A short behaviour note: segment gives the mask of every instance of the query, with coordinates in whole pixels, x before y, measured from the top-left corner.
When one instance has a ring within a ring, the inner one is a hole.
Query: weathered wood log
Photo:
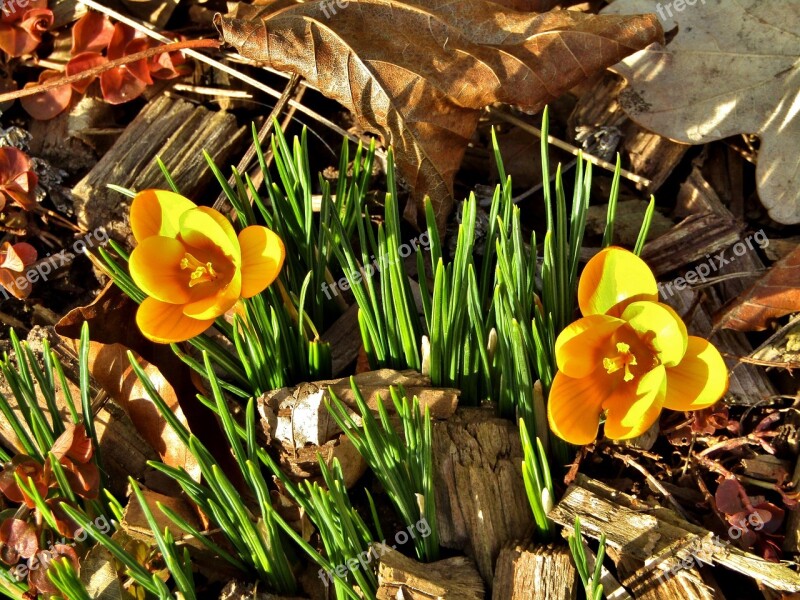
[[[669,509],[651,505],[579,474],[560,502],[548,515],[552,520],[565,526],[572,526],[576,517],[580,517],[583,533],[596,538],[605,533],[608,546],[615,548],[625,557],[645,562],[649,568],[663,569],[665,561],[671,558],[724,566],[747,576],[772,589],[787,592],[800,592],[800,575],[781,564],[767,561],[717,538],[708,530],[690,523]]]
[[[573,600],[577,597],[578,581],[577,571],[572,564],[569,549],[565,546],[533,544],[524,545],[510,544],[501,550],[497,560],[493,585],[492,600]]]
[[[379,557],[378,574],[379,587],[376,596],[377,600],[396,600],[400,597],[404,600],[483,600],[485,596],[484,585],[480,575],[470,559],[460,556],[426,564],[418,562],[382,544],[376,544]]]
[[[79,224],[91,231],[103,226],[111,237],[131,242],[127,216],[131,200],[106,187],[111,183],[136,191],[150,187],[167,187],[156,161],[156,156],[161,158],[181,192],[190,198],[204,192],[214,178],[203,156],[203,150],[208,149],[217,164],[225,165],[245,131],[237,125],[234,115],[222,112],[214,112],[186,101],[163,94],[150,101],[126,128],[112,147],[95,166],[74,188],[75,208]]]
[[[462,408],[449,421],[433,423],[433,448],[437,515],[440,539],[442,546],[461,550],[473,557],[485,581],[491,586],[496,559],[503,545],[525,536],[532,526],[532,515],[525,491],[521,471],[523,455],[517,426],[508,420],[497,418],[492,408]]]

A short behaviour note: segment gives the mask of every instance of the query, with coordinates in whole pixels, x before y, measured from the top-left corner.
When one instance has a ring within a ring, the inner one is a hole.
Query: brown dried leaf
[[[126,410],[138,431],[159,455],[166,465],[184,469],[198,481],[200,476],[199,466],[191,453],[161,415],[131,367],[127,355],[128,349],[120,344],[104,344],[90,341],[89,362],[90,372],[107,393]],[[174,389],[157,367],[137,356],[139,364],[151,381],[154,387],[179,420],[188,427],[187,422]]]
[[[793,312],[800,311],[800,245],[783,259],[774,264],[766,274],[755,282],[750,288],[734,300],[733,306],[726,307],[715,317],[715,327],[732,329],[740,331],[759,331],[767,328],[769,321]]]
[[[617,17],[589,15],[573,11],[555,11],[543,14],[520,13],[486,0],[454,3],[448,0],[355,0],[344,6],[326,0],[316,0],[287,6],[283,3],[258,7],[239,4],[237,14],[214,19],[223,39],[248,58],[264,62],[277,69],[302,75],[308,82],[352,111],[361,127],[378,132],[394,148],[398,168],[412,188],[419,211],[424,195],[430,195],[440,228],[452,207],[453,181],[467,145],[476,128],[480,109],[497,102],[515,105],[534,112],[586,78],[664,36],[655,15]],[[377,41],[368,31],[392,32]]]

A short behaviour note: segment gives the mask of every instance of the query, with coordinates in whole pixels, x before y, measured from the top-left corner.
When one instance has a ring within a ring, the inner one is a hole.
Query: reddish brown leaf
[[[48,484],[43,466],[32,457],[25,455],[16,455],[0,472],[0,492],[9,500],[16,503],[25,503],[28,508],[34,508],[35,504],[31,498],[20,489],[14,476],[16,473],[25,483],[30,478],[38,491],[43,497],[47,495]]]
[[[312,0],[280,9],[239,4],[237,14],[215,19],[224,40],[248,58],[269,64],[276,69],[301,74],[308,82],[352,111],[362,128],[378,132],[394,148],[398,167],[412,188],[419,211],[425,194],[430,196],[440,228],[452,207],[453,181],[469,141],[475,130],[481,108],[497,102],[515,105],[534,112],[580,82],[662,37],[662,30],[655,15],[610,18],[571,11],[530,14],[513,11],[486,0],[455,2],[448,0],[359,0],[341,8],[327,0]],[[369,31],[392,32],[377,43]]]
[[[108,46],[115,28],[105,14],[90,10],[74,24],[72,31],[72,40],[71,54],[74,56],[86,52],[100,53]]]
[[[62,112],[69,106],[72,96],[72,89],[70,85],[62,85],[43,92],[23,97],[20,100],[22,106],[26,112],[36,119],[41,120],[48,120],[53,118]],[[38,83],[26,83],[25,88],[33,87],[51,80],[60,78],[62,74],[57,71],[51,70],[46,70],[39,74]]]
[[[36,250],[31,245],[24,242],[12,245],[8,242],[4,242],[0,247],[0,286],[7,290],[18,299],[24,299],[29,295],[33,286],[25,275],[26,268],[35,261],[37,256]]]
[[[35,6],[43,5],[41,8],[28,6],[25,12],[12,12],[0,21],[0,48],[10,56],[16,57],[33,52],[41,41],[41,36],[53,24],[53,13],[46,8],[46,2],[38,1]]]
[[[771,321],[787,314],[800,311],[800,245],[793,252],[773,265],[767,273],[755,282],[752,286],[733,301],[732,305],[723,308],[715,319],[715,327],[732,329],[740,331],[760,331],[766,329]]]
[[[106,63],[108,59],[96,52],[83,52],[72,57],[66,66],[66,75],[73,75],[99,66]],[[71,84],[72,89],[81,94],[85,93],[87,89],[96,78],[94,75],[90,75],[85,79]]]
[[[13,518],[9,518],[0,523],[0,559],[7,564],[12,565],[16,564],[20,558],[29,558],[35,555],[38,549],[38,540],[35,527],[31,524],[24,520]]]
[[[85,426],[82,424],[75,425],[68,422],[64,422],[65,432],[58,437],[50,451],[59,459],[65,456],[72,460],[82,463],[88,463],[93,455],[93,448],[91,440],[86,433]]]
[[[10,200],[28,211],[36,205],[35,189],[38,183],[38,178],[34,172],[30,158],[22,151],[10,146],[0,147],[0,209],[1,211]]]
[[[58,592],[58,590],[49,579],[47,575],[49,569],[53,561],[67,558],[76,572],[80,574],[80,565],[78,555],[71,546],[62,544],[56,544],[50,548],[40,552],[35,556],[38,560],[37,568],[30,568],[28,576],[28,583],[33,589],[48,595],[53,594]]]

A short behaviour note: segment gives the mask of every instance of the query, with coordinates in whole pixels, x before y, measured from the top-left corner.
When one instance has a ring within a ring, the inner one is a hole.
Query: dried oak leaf
[[[613,69],[628,80],[629,85],[620,98],[621,105],[632,119],[644,127],[679,142],[701,144],[742,133],[759,134],[761,139],[756,175],[760,199],[773,219],[784,224],[800,223],[800,174],[796,159],[797,141],[800,137],[800,119],[797,115],[797,99],[800,92],[800,14],[797,3],[783,0],[704,0],[679,12],[667,2],[660,9],[665,30],[679,29],[668,46],[654,46],[627,59]],[[604,10],[604,14],[626,14],[655,9],[652,0],[618,0]]]
[[[740,331],[758,331],[766,329],[770,321],[790,313],[800,311],[800,245],[794,251],[773,265],[767,273],[733,301],[732,305],[723,308],[715,317],[715,327],[732,329]]]
[[[518,106],[527,111],[536,111],[581,81],[664,36],[655,15],[629,16],[599,16],[560,10],[542,14],[522,13],[485,0],[454,2],[447,0],[355,0],[335,12],[326,0],[316,0],[286,6],[285,2],[263,6],[238,5],[237,13],[214,18],[224,40],[243,55],[282,71],[301,74],[310,84],[351,110],[362,128],[379,132],[386,144],[394,147],[397,166],[412,188],[417,210],[406,215],[413,221],[421,212],[424,195],[430,195],[438,225],[442,227],[452,206],[453,180],[469,141],[475,131],[481,109],[496,102]],[[391,32],[377,38],[366,32]]]

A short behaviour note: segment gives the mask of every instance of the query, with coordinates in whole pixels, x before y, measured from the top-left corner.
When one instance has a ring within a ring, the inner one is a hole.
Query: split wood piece
[[[688,556],[685,562],[670,558],[670,564],[674,563],[675,573],[665,572],[652,566],[645,566],[643,562],[624,556],[620,556],[618,551],[611,549],[608,554],[613,558],[619,574],[623,581],[623,585],[630,589],[636,600],[724,600],[724,596],[712,580],[712,586],[706,583],[692,556]]]
[[[350,410],[350,414],[358,424],[361,420],[350,383],[350,377],[305,383],[294,387],[275,390],[261,396],[257,403],[262,429],[268,441],[276,444],[280,450],[279,461],[294,479],[318,478],[320,474],[317,453],[321,454],[328,465],[337,457],[342,467],[346,487],[352,486],[366,470],[366,463],[326,410],[324,403],[329,397],[329,388]],[[421,408],[428,407],[433,418],[445,419],[454,413],[458,400],[458,390],[447,388],[432,388],[428,377],[411,370],[399,372],[388,368],[355,375],[354,379],[369,407],[376,412],[380,396],[392,423],[399,429],[400,425],[388,387],[402,385],[410,399],[417,395]]]
[[[239,128],[233,115],[221,112],[214,112],[186,101],[163,94],[150,101],[126,128],[112,147],[86,176],[74,187],[75,207],[79,224],[90,231],[102,226],[115,239],[133,242],[127,218],[131,200],[106,187],[110,183],[136,191],[151,187],[168,188],[156,161],[156,156],[161,158],[182,194],[191,198],[207,192],[214,177],[203,156],[203,150],[208,149],[217,165],[225,165],[244,133],[244,128]]]
[[[427,564],[418,562],[383,544],[374,544],[379,555],[377,600],[435,600],[484,600],[485,596],[484,584],[473,562],[467,557],[459,556]]]
[[[699,557],[705,563],[724,566],[777,591],[800,592],[800,575],[780,563],[770,562],[742,550],[725,540],[720,540],[709,531],[686,521],[669,509],[651,505],[614,489],[600,482],[579,474],[559,503],[548,515],[553,521],[570,528],[576,517],[580,518],[582,530],[586,535],[596,538],[605,533],[608,546],[615,548],[625,557],[645,562],[647,568],[664,571],[670,558],[683,560],[689,554]]]
[[[521,469],[523,457],[518,427],[510,421],[496,417],[493,408],[460,408],[449,421],[433,423],[433,447],[437,518],[441,546],[463,551],[474,558],[481,574],[490,587],[498,554],[503,546],[524,536],[532,527],[532,515],[525,491]]]
[[[573,565],[569,550],[564,546],[530,544],[526,545],[510,544],[502,549],[497,559],[493,589],[492,600],[573,600],[577,597],[578,581],[577,572]]]
[[[727,248],[739,241],[743,226],[731,218],[713,213],[704,213],[689,216],[660,237],[646,244],[642,256],[657,277],[676,270],[685,269],[686,265],[697,261],[708,260],[708,256]]]
[[[787,511],[785,535],[782,547],[783,551],[794,553],[800,553],[800,510]],[[797,460],[792,477],[792,485],[791,489],[795,491],[799,489],[800,483],[800,460]]]
[[[619,103],[619,94],[627,86],[622,79],[610,73],[605,73],[592,88],[582,95],[570,116],[568,123],[572,132],[583,125],[595,129],[602,127],[615,127],[619,129],[623,140],[619,153],[629,161],[631,171],[651,181],[645,192],[651,194],[658,190],[679,163],[691,145],[678,143],[647,130],[629,120]]]

